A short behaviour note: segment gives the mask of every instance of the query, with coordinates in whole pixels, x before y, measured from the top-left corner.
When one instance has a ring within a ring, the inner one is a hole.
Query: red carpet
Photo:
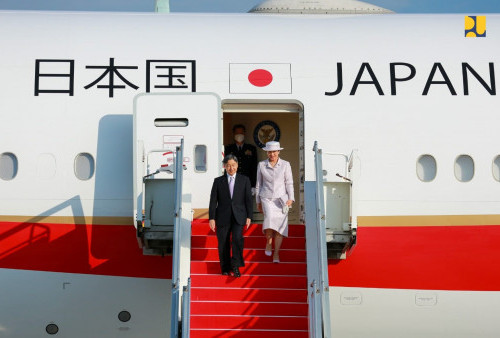
[[[289,338],[308,337],[307,275],[306,274],[305,229],[303,225],[290,225],[288,238],[284,239],[280,254],[281,264],[272,264],[272,258],[264,255],[265,238],[260,225],[254,224],[245,233],[245,267],[240,269],[242,276],[238,278],[221,275],[217,249],[217,240],[214,232],[210,231],[207,220],[196,220],[192,222],[191,277],[192,283],[190,333],[192,338],[203,337],[284,337]]]

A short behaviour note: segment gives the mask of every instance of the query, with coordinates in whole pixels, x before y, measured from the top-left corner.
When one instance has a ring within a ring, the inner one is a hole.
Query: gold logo
[[[486,16],[465,16],[465,37],[486,37]]]

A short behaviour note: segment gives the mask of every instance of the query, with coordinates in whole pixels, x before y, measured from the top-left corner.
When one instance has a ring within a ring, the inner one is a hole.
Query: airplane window
[[[16,156],[12,153],[2,153],[0,156],[0,178],[4,180],[11,180],[15,178],[17,174],[18,170],[18,161]]]
[[[417,175],[420,180],[424,182],[429,182],[435,179],[437,172],[437,167],[435,158],[431,155],[423,155],[418,158],[416,170],[417,170]]]
[[[495,179],[495,180],[500,181],[500,155],[499,155],[494,159],[493,164],[493,175]]]
[[[59,329],[57,325],[52,323],[46,326],[46,332],[50,335],[54,335],[58,333]]]
[[[74,169],[76,177],[81,180],[87,180],[93,177],[95,169],[95,163],[94,159],[91,154],[87,153],[81,153],[76,156],[74,164]]]
[[[468,182],[473,179],[474,173],[474,162],[472,158],[468,155],[461,155],[456,158],[454,169],[455,173],[455,177],[461,182]]]
[[[207,149],[206,145],[195,145],[194,154],[194,164],[195,172],[206,172],[207,170],[207,165],[206,161],[207,157],[206,155],[207,153]]]
[[[131,318],[131,313],[125,310],[123,311],[121,311],[118,315],[118,319],[122,322],[128,322]]]

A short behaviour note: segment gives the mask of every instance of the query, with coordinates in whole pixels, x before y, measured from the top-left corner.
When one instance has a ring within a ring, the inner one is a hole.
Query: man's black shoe
[[[227,276],[229,275],[229,272],[228,271],[224,271],[223,270],[222,275]]]
[[[238,267],[234,267],[236,268],[233,268],[234,277],[240,277],[241,275]]]

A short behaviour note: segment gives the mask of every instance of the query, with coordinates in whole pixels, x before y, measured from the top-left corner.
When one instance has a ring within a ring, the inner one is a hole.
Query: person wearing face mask
[[[237,157],[239,165],[237,173],[249,177],[251,183],[251,187],[254,188],[256,184],[257,162],[257,152],[256,147],[250,144],[244,142],[245,140],[245,133],[246,129],[244,125],[240,124],[234,125],[232,130],[235,143],[225,146],[225,151],[224,153],[226,156],[231,154]]]

